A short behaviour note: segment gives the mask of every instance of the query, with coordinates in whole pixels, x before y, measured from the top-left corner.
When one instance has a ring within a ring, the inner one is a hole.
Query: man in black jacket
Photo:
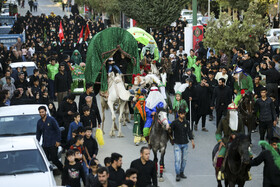
[[[120,186],[125,179],[125,173],[123,169],[121,168],[122,164],[122,155],[121,155],[117,153],[112,153],[111,156],[111,166],[108,167],[109,173],[109,180],[113,181],[118,185],[116,186]]]
[[[267,90],[265,87],[261,89],[261,98],[260,98],[256,101],[255,106],[254,112],[256,113],[259,112],[259,122],[260,140],[264,140],[265,134],[267,131],[267,137],[269,141],[271,137],[272,139],[272,128],[273,124],[275,127],[277,123],[277,120],[275,108],[274,104],[271,98],[269,97],[267,97]]]
[[[82,114],[83,112],[82,110],[84,105],[86,104],[86,100],[84,99],[88,96],[91,96],[92,98],[92,102],[97,106],[96,96],[95,95],[93,91],[93,85],[89,83],[87,83],[86,86],[86,91],[80,95],[79,102],[79,113]]]
[[[269,69],[262,69],[264,66],[264,64],[261,64],[260,74],[266,75],[266,85],[268,92],[268,94],[272,94],[276,96],[276,102],[278,105],[278,84],[280,80],[280,74],[275,68],[275,62],[271,61],[270,62],[266,64],[268,65]]]
[[[261,152],[258,157],[254,158],[250,163],[251,166],[257,166],[264,162],[263,177],[263,187],[279,187],[280,185],[280,167],[279,162],[277,165],[275,160],[274,155],[277,155],[279,158],[279,149],[277,145],[279,142],[279,138],[274,137],[268,142],[270,142],[270,146],[267,144],[269,143],[261,142],[261,145],[265,145],[265,146],[267,149]]]
[[[140,158],[133,161],[132,162],[130,166],[130,168],[133,168],[137,170],[138,172],[137,176],[139,180],[137,180],[136,186],[142,187],[146,187],[151,186],[152,183],[154,187],[155,186],[158,186],[156,169],[155,164],[154,162],[149,159],[150,155],[150,150],[148,147],[144,146],[143,146],[140,151],[141,158],[140,156]]]
[[[222,116],[226,116],[227,112],[227,106],[231,103],[232,99],[231,94],[231,89],[227,86],[225,84],[225,80],[224,78],[220,78],[218,83],[219,85],[214,90],[211,105],[210,105],[211,110],[213,110],[215,106],[216,110],[216,127],[218,128],[219,121],[221,120]]]
[[[185,179],[187,178],[184,174],[184,170],[186,165],[186,161],[188,145],[189,140],[191,140],[193,149],[195,148],[192,131],[191,131],[189,122],[185,120],[185,110],[183,109],[179,109],[178,114],[178,119],[172,122],[171,127],[172,133],[174,136],[174,145],[175,163],[176,181],[180,181],[180,177]]]
[[[58,105],[59,107],[61,103],[63,99],[63,98],[67,96],[68,92],[70,89],[70,83],[68,78],[67,73],[65,70],[65,66],[64,64],[60,64],[59,67],[59,74],[58,72],[55,76],[54,85],[55,97],[56,95],[58,101]]]

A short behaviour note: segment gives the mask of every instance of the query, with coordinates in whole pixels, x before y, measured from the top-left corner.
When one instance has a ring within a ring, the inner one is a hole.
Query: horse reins
[[[160,121],[158,118],[158,123],[160,123],[163,127],[163,122],[168,119],[166,118],[164,118],[164,119]]]

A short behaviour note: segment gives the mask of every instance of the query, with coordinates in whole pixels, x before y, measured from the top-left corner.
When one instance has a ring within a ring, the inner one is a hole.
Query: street
[[[217,184],[211,158],[212,150],[216,143],[215,134],[216,127],[215,124],[215,117],[213,121],[209,121],[207,117],[206,127],[210,132],[205,132],[201,131],[201,122],[199,123],[198,130],[194,132],[196,149],[192,149],[189,145],[187,165],[185,173],[188,178],[179,182],[175,181],[176,174],[175,173],[173,147],[169,142],[168,145],[165,157],[165,171],[163,175],[165,180],[164,182],[159,182],[159,187],[169,187],[173,186],[180,187],[190,186],[197,187],[215,187]],[[132,135],[133,122],[127,124],[127,126],[122,126],[122,131],[125,136],[124,138],[113,137],[112,139],[109,135],[109,133],[112,123],[110,110],[106,110],[106,117],[104,130],[105,132],[104,139],[106,144],[100,149],[97,157],[102,165],[103,164],[104,158],[109,156],[110,158],[111,153],[116,152],[123,155],[123,164],[122,168],[125,170],[129,168],[132,161],[140,157],[140,148],[145,144],[140,144],[139,146],[135,146],[133,142],[133,133]],[[245,187],[262,187],[262,174],[263,164],[258,167],[254,167],[251,169],[252,181],[246,182]],[[258,146],[259,134],[255,132],[252,136],[253,144],[252,151],[255,157],[261,150]],[[60,176],[55,176],[57,185],[61,184]],[[98,106],[101,113],[100,97],[98,94],[97,98]],[[175,118],[171,115],[169,118],[170,122]],[[79,98],[77,96],[75,100],[78,105]],[[153,153],[151,152],[150,159],[153,159]]]

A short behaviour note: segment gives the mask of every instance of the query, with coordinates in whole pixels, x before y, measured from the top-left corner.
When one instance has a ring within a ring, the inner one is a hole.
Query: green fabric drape
[[[131,34],[125,30],[117,27],[112,27],[114,28],[110,28],[103,30],[105,31],[100,32],[93,37],[90,43],[88,48],[86,64],[85,77],[87,83],[93,83],[97,82],[97,80],[101,82],[101,91],[106,91],[108,88],[106,67],[105,63],[108,58],[113,55],[113,52],[112,50],[116,49],[118,45],[122,51],[127,53],[131,59],[131,62],[127,65],[127,69],[126,74],[136,74],[140,72],[138,49],[137,42]],[[127,77],[130,82],[132,79],[132,75]],[[109,51],[112,51],[112,52],[108,53]],[[134,57],[136,61],[135,64]],[[101,72],[101,74],[98,73]]]

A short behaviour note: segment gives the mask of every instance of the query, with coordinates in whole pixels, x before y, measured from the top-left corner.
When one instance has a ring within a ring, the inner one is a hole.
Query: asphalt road
[[[36,12],[32,11],[31,13],[36,16],[39,15],[41,15],[41,13],[45,13],[46,15],[50,15],[51,12],[54,12],[55,15],[59,15],[63,17],[65,15],[69,15],[69,13],[67,11],[65,12],[62,11],[62,5],[59,3],[55,3],[51,0],[37,0],[38,2],[38,11]],[[30,10],[28,3],[28,0],[25,0],[25,8],[22,8],[18,7],[18,11],[21,16],[25,15],[28,10]]]
[[[207,117],[206,127],[210,132],[205,132],[201,131],[201,122],[197,131],[194,132],[196,149],[192,149],[189,145],[187,165],[185,172],[188,178],[179,182],[175,181],[174,155],[173,151],[173,147],[169,142],[165,157],[165,168],[166,170],[163,175],[165,180],[164,182],[159,182],[159,187],[169,187],[173,186],[180,187],[190,186],[195,187],[213,187],[217,186],[214,170],[212,163],[211,156],[212,150],[216,143],[215,134],[216,129],[215,120],[211,122]],[[131,162],[135,159],[139,158],[140,152],[139,154],[140,149],[144,144],[137,146],[134,145],[132,131],[133,123],[128,123],[127,126],[122,127],[122,131],[125,136],[124,138],[113,137],[112,139],[109,135],[109,132],[112,124],[111,113],[108,109],[106,112],[105,129],[105,136],[104,134],[105,145],[99,149],[99,153],[97,157],[102,164],[104,159],[104,158],[108,156],[114,151],[123,155],[123,169],[125,170],[129,168]],[[252,168],[251,172],[253,180],[246,183],[246,187],[262,187],[262,175],[263,165]],[[252,151],[255,157],[261,150],[257,144],[259,137],[259,133],[254,133],[252,136],[253,144]],[[56,176],[57,185],[61,185],[60,176]],[[100,100],[99,96],[97,96],[97,100],[100,111],[101,111]],[[170,116],[169,120],[173,121],[173,116]],[[153,159],[153,153],[151,153],[151,159]],[[78,102],[78,96],[75,101]]]

